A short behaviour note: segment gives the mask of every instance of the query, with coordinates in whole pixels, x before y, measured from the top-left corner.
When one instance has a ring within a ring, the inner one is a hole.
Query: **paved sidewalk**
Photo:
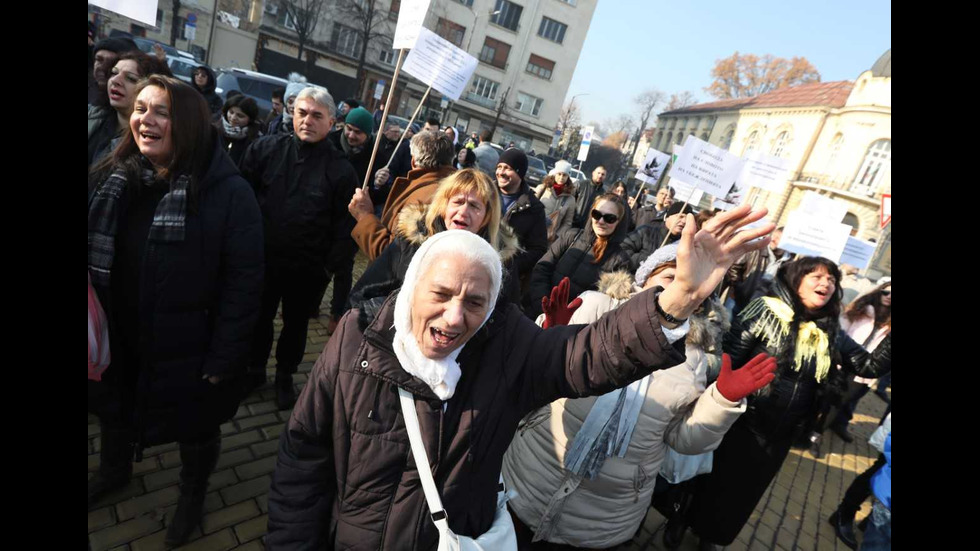
[[[829,431],[824,436],[824,456],[817,461],[807,452],[792,450],[780,472],[730,550],[846,550],[827,521],[854,477],[873,463],[878,453],[866,443],[884,411],[884,403],[871,392],[861,400],[850,429],[855,441],[847,445]],[[246,397],[232,420],[222,426],[222,453],[215,472],[211,475],[203,523],[183,549],[199,551],[262,550],[267,527],[267,493],[276,458],[278,439],[290,412],[277,412],[271,383]],[[163,539],[179,497],[178,481],[180,458],[176,443],[145,449],[143,461],[134,465],[134,477],[128,486],[96,503],[88,512],[89,543],[92,551],[148,551],[166,549]],[[305,359],[294,379],[298,392],[305,383],[314,362],[327,342],[326,316],[310,322]],[[666,520],[652,507],[638,537],[621,549],[630,551],[663,550],[660,528]],[[97,418],[88,416],[88,477],[98,469],[101,440]],[[698,541],[689,531],[680,549],[696,550]],[[364,270],[365,258],[358,254],[354,281]],[[328,312],[332,286],[325,295],[322,312]],[[858,521],[871,511],[866,501],[858,515]],[[267,369],[270,382],[274,374],[274,359]],[[282,321],[275,321],[277,336]]]

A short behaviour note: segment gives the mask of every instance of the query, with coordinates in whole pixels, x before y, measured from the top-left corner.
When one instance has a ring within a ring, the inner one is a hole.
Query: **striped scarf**
[[[119,205],[127,187],[127,179],[125,169],[118,166],[95,192],[89,204],[88,229],[88,266],[94,285],[109,286],[115,248],[115,240],[118,227]],[[187,207],[187,188],[190,180],[188,176],[182,175],[170,183],[170,190],[158,203],[149,232],[149,239],[154,241],[175,242],[183,241],[185,233],[185,222]],[[155,179],[155,173],[144,158],[140,178],[141,184],[151,186]]]

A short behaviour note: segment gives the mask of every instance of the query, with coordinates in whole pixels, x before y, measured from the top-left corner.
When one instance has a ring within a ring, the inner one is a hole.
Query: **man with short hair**
[[[592,171],[591,184],[584,184],[579,185],[575,195],[577,203],[575,216],[573,219],[573,227],[583,229],[588,220],[595,197],[602,194],[603,186],[607,173],[606,169],[603,165],[599,165]]]
[[[426,120],[422,130],[425,131],[431,131],[440,132],[440,122],[438,118],[432,117],[428,117]]]
[[[109,107],[107,87],[110,72],[121,54],[130,51],[139,50],[134,41],[125,37],[110,37],[96,42],[93,48],[94,62],[89,75],[88,90],[88,105]]]
[[[380,217],[374,215],[374,206],[369,195],[358,187],[348,205],[349,212],[357,221],[351,235],[362,252],[372,261],[377,258],[392,240],[401,209],[408,205],[429,203],[440,181],[454,172],[452,165],[454,151],[452,143],[444,133],[423,130],[412,138],[410,146],[412,168],[406,177],[399,177],[393,182]]]
[[[482,129],[479,135],[479,145],[473,149],[476,160],[476,166],[483,172],[492,178],[496,177],[496,169],[500,154],[490,144],[492,134],[489,129]]]
[[[629,234],[621,245],[621,249],[630,257],[630,271],[635,272],[639,267],[640,263],[662,245],[670,244],[678,240],[686,223],[686,213],[696,214],[690,204],[674,203],[665,212],[664,220],[655,221],[649,224],[638,226],[635,231]],[[669,233],[666,244],[663,238]]]
[[[352,220],[344,208],[358,182],[352,166],[326,137],[333,126],[335,103],[329,93],[321,87],[309,86],[297,94],[293,108],[293,134],[280,133],[260,138],[251,144],[244,154],[240,168],[241,174],[253,185],[264,219],[266,272],[260,317],[255,333],[251,366],[260,382],[264,382],[265,368],[273,343],[273,322],[281,300],[283,325],[276,349],[276,400],[280,410],[289,409],[295,397],[292,378],[305,352],[310,309],[326,273],[326,268],[340,237],[349,235]]]
[[[656,201],[653,205],[644,204],[635,209],[635,226],[638,227],[656,222],[662,221],[666,213],[667,209],[673,202],[674,189],[666,186],[658,190],[656,196]]]
[[[513,267],[521,281],[521,296],[525,293],[528,279],[535,264],[547,251],[549,244],[547,236],[547,221],[544,207],[525,180],[528,164],[527,157],[523,151],[512,147],[499,156],[495,174],[497,183],[501,194],[502,221],[513,229],[523,251],[514,256]]]
[[[285,94],[285,87],[276,87],[271,94],[271,100],[272,108],[269,113],[265,122],[267,126],[273,120],[282,114],[284,107],[283,98]]]

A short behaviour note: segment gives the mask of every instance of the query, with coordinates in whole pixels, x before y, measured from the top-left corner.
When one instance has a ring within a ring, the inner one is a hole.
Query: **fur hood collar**
[[[424,222],[429,205],[417,204],[409,204],[402,208],[397,218],[395,235],[404,239],[415,246],[419,246],[430,236]],[[511,227],[501,220],[499,233],[500,249],[499,253],[502,261],[506,262],[521,251],[516,234]],[[485,232],[480,232],[481,237],[486,238]]]

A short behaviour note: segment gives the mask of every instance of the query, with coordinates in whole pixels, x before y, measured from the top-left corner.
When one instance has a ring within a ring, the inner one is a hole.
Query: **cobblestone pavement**
[[[818,461],[807,452],[794,449],[736,541],[727,550],[846,550],[827,521],[853,478],[873,463],[878,453],[866,443],[886,407],[874,393],[868,393],[861,401],[849,429],[855,441],[847,445],[829,431],[824,435],[824,455]],[[264,550],[263,538],[267,529],[267,493],[276,458],[278,439],[290,412],[276,410],[273,386],[267,383],[244,400],[233,419],[221,426],[222,441],[220,461],[211,477],[204,507],[205,515],[201,526],[182,549],[198,551]],[[135,464],[131,484],[93,504],[88,513],[89,544],[92,551],[149,551],[165,549],[164,537],[179,496],[178,481],[180,458],[176,443],[145,449],[143,461]],[[306,353],[294,380],[298,392],[306,382],[309,371],[328,340],[325,317],[310,321]],[[666,519],[652,507],[640,532],[634,540],[620,547],[624,551],[662,550],[661,529]],[[101,437],[97,418],[88,415],[88,477],[98,469]],[[688,531],[680,550],[696,550],[697,538]],[[355,279],[363,272],[367,260],[359,253],[354,273]],[[858,521],[870,513],[870,502],[866,502],[858,514]],[[327,313],[333,285],[326,294],[321,311]],[[274,359],[266,368],[270,382],[274,375]],[[277,336],[282,320],[275,321]]]

